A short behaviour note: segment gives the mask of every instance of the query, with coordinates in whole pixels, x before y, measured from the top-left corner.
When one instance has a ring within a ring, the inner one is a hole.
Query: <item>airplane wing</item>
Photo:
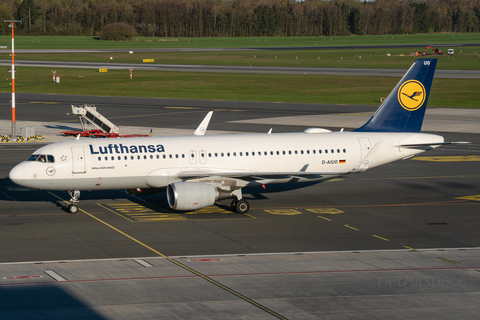
[[[217,172],[195,171],[191,171],[189,172],[181,172],[177,174],[177,177],[185,179],[201,178],[216,177],[220,177],[244,180],[252,181],[253,180],[278,179],[285,179],[299,177],[310,179],[319,179],[325,176],[337,176],[342,175],[348,172],[305,172],[301,171],[295,172]]]

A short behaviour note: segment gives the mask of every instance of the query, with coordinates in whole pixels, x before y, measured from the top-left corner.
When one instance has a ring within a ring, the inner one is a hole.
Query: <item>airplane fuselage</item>
[[[238,187],[264,184],[323,180],[338,175],[361,172],[374,167],[412,156],[432,148],[418,149],[400,148],[398,144],[413,143],[432,143],[443,142],[443,137],[431,134],[413,133],[337,132],[262,134],[249,134],[197,136],[70,140],[47,145],[37,150],[34,155],[52,156],[53,162],[45,161],[25,161],[17,165],[9,175],[16,184],[37,189],[62,190],[93,190],[151,188],[162,188],[173,182],[184,180],[181,174],[199,172],[199,177],[191,181],[202,181],[201,173],[208,172],[211,176],[206,181],[219,183],[222,177],[212,178],[215,172],[238,174]],[[263,177],[245,182],[241,179],[246,173],[253,175],[257,172],[261,173],[268,172],[274,173],[303,172],[312,174],[294,178],[285,174],[285,176]]]

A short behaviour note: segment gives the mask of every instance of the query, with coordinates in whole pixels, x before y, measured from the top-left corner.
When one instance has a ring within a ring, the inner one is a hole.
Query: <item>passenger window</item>
[[[185,154],[182,154],[182,158],[185,158]]]
[[[179,157],[177,153],[175,156],[175,158],[177,158],[178,160]]]
[[[224,153],[222,151],[221,156],[222,157],[224,157]]]
[[[291,151],[288,152],[290,156],[292,153]]]
[[[343,153],[346,153],[346,149],[343,149]]]
[[[112,161],[115,159],[113,155],[111,158]]]
[[[316,154],[316,150],[312,150],[313,154]]]
[[[131,156],[131,160],[134,160],[134,156]]]
[[[118,156],[118,160],[121,160],[121,156]]]
[[[172,159],[172,154],[169,154],[169,158]],[[193,154],[192,155],[193,157]]]
[[[266,156],[269,154],[265,151],[264,154]]]
[[[105,160],[108,161],[108,157],[106,156],[105,155]]]
[[[156,158],[157,159],[161,158],[160,157],[157,153]]]
[[[305,152],[308,154],[310,154],[310,151],[308,150]]]
[[[319,154],[322,154],[322,150],[319,150]]]
[[[282,154],[285,155],[287,153],[284,151],[282,151]]]
[[[334,153],[334,149],[331,149],[331,153]]]
[[[300,152],[303,156],[304,152],[302,149]]]
[[[279,155],[281,153],[278,151],[276,151],[276,154]]]
[[[328,152],[328,150],[326,148],[325,151],[326,155]]]
[[[247,157],[249,154],[248,152],[245,153]]]
[[[233,156],[236,156],[236,152],[233,152]]]
[[[218,157],[218,155],[219,154],[215,153],[215,157]]]
[[[98,157],[98,161],[101,161],[101,157]]]
[[[298,151],[296,150],[294,152],[296,156],[298,153]]]
[[[166,155],[163,155],[163,159],[166,159]]]
[[[137,155],[137,159],[139,160],[141,158],[140,155]]]
[[[211,153],[208,153],[208,157],[211,157]]]
[[[241,152],[239,152],[239,156],[242,156],[244,154]]]
[[[230,157],[230,153],[227,153],[227,157]]]
[[[337,153],[340,153],[340,149],[337,149]]]
[[[252,152],[252,156],[255,156],[255,152]]]
[[[129,158],[126,156],[124,156],[124,160],[127,160]]]

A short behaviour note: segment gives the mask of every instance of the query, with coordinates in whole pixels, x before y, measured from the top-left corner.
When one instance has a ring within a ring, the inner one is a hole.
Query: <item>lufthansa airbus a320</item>
[[[8,175],[12,181],[21,186],[38,189],[68,191],[71,196],[69,211],[73,213],[78,211],[80,192],[86,190],[126,189],[133,190],[166,190],[169,207],[176,210],[189,211],[213,205],[217,200],[232,198],[231,209],[236,212],[247,213],[250,206],[242,197],[242,188],[276,183],[314,182],[355,173],[399,160],[409,158],[447,143],[441,135],[420,133],[437,62],[437,59],[418,59],[411,67],[369,121],[360,128],[347,132],[334,132],[319,128],[310,128],[298,133],[218,135],[203,135],[212,113],[209,113],[193,136],[104,139],[77,139],[50,144],[38,149],[25,161],[15,166]]]

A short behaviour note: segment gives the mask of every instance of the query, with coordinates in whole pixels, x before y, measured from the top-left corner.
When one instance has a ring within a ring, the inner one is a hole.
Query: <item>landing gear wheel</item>
[[[70,203],[71,203],[68,207],[68,211],[73,214],[74,214],[78,212],[78,206],[80,194],[80,191],[76,190],[71,190],[73,191],[68,191],[69,195],[73,198],[70,199]]]
[[[235,210],[237,213],[244,214],[248,212],[250,208],[250,207],[249,203],[245,200],[241,199],[243,200],[238,200],[235,204]]]
[[[234,199],[233,201],[232,199],[231,206],[230,204],[231,209],[233,212],[237,212],[236,205],[238,201],[239,200]]]
[[[73,204],[71,204],[70,206],[69,204],[68,210],[69,212],[74,214],[78,212],[78,206]]]

